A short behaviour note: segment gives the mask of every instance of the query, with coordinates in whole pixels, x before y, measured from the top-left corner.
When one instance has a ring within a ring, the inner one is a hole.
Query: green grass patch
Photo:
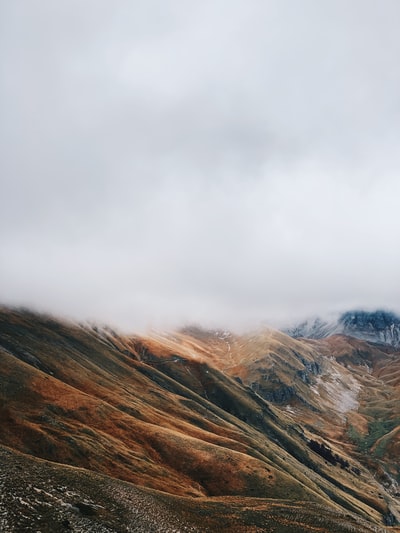
[[[385,420],[379,419],[368,422],[368,433],[364,435],[358,432],[354,426],[350,425],[348,428],[347,433],[349,438],[357,447],[359,452],[364,453],[369,452],[376,442],[385,435],[394,429],[400,422],[398,419],[394,420],[386,419]],[[373,455],[378,458],[382,457],[384,453],[387,443],[385,438],[377,446],[373,452]]]

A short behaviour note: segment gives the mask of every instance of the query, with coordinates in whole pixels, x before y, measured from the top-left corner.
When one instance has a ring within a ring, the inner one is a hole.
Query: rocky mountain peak
[[[396,347],[400,347],[400,317],[393,312],[384,310],[369,311],[361,310],[351,310],[336,316],[326,319],[319,317],[306,320],[297,325],[288,328],[283,331],[295,338],[311,338],[318,339],[325,338],[334,334],[343,334],[371,342],[390,345]]]

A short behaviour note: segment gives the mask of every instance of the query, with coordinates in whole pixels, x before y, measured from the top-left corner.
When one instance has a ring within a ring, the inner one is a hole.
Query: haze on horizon
[[[400,194],[400,63],[399,2],[392,0],[329,0],[205,1],[163,0],[107,2],[103,1],[0,0],[1,119],[0,301],[5,304],[24,305],[75,318],[105,321],[129,330],[192,323],[239,327],[355,307],[400,309],[400,213],[398,205]]]

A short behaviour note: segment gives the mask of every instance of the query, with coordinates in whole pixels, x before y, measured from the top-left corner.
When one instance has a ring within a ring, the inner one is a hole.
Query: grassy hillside
[[[321,351],[277,333],[260,339],[203,335],[201,339],[186,332],[163,338],[122,337],[109,330],[97,330],[65,323],[29,312],[3,309],[0,313],[0,439],[2,460],[10,475],[2,477],[3,494],[0,505],[4,531],[18,531],[23,517],[43,519],[39,531],[57,531],[67,519],[70,529],[80,531],[84,519],[88,531],[166,531],[170,530],[231,531],[311,531],[314,523],[323,531],[381,531],[394,520],[397,510],[395,498],[352,453],[352,446],[331,441],[309,420],[311,411],[327,423],[329,403],[319,407],[315,397],[327,386],[321,382],[328,359]],[[272,387],[278,383],[294,388],[290,403],[271,397],[266,401],[264,390],[254,386],[261,367],[264,383],[270,372]],[[153,502],[137,506],[145,510],[138,526],[131,512],[121,523],[121,508],[131,497]],[[165,522],[151,522],[155,505]],[[55,497],[62,485],[71,497],[66,499]],[[340,414],[334,413],[334,426],[339,426]],[[342,387],[350,386],[344,373]]]

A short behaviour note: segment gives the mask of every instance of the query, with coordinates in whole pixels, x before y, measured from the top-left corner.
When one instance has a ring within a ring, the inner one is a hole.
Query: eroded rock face
[[[371,342],[382,344],[386,344],[395,347],[400,347],[400,317],[392,312],[381,310],[371,312],[360,310],[352,310],[328,319],[324,319],[319,317],[307,320],[297,325],[285,329],[286,333],[295,338],[304,338],[321,339],[336,334],[341,334],[351,336]]]
[[[342,314],[340,321],[343,328],[343,333],[352,336],[374,342],[388,344],[396,347],[400,346],[400,317],[391,312],[383,311],[370,312],[360,311],[353,311]]]

